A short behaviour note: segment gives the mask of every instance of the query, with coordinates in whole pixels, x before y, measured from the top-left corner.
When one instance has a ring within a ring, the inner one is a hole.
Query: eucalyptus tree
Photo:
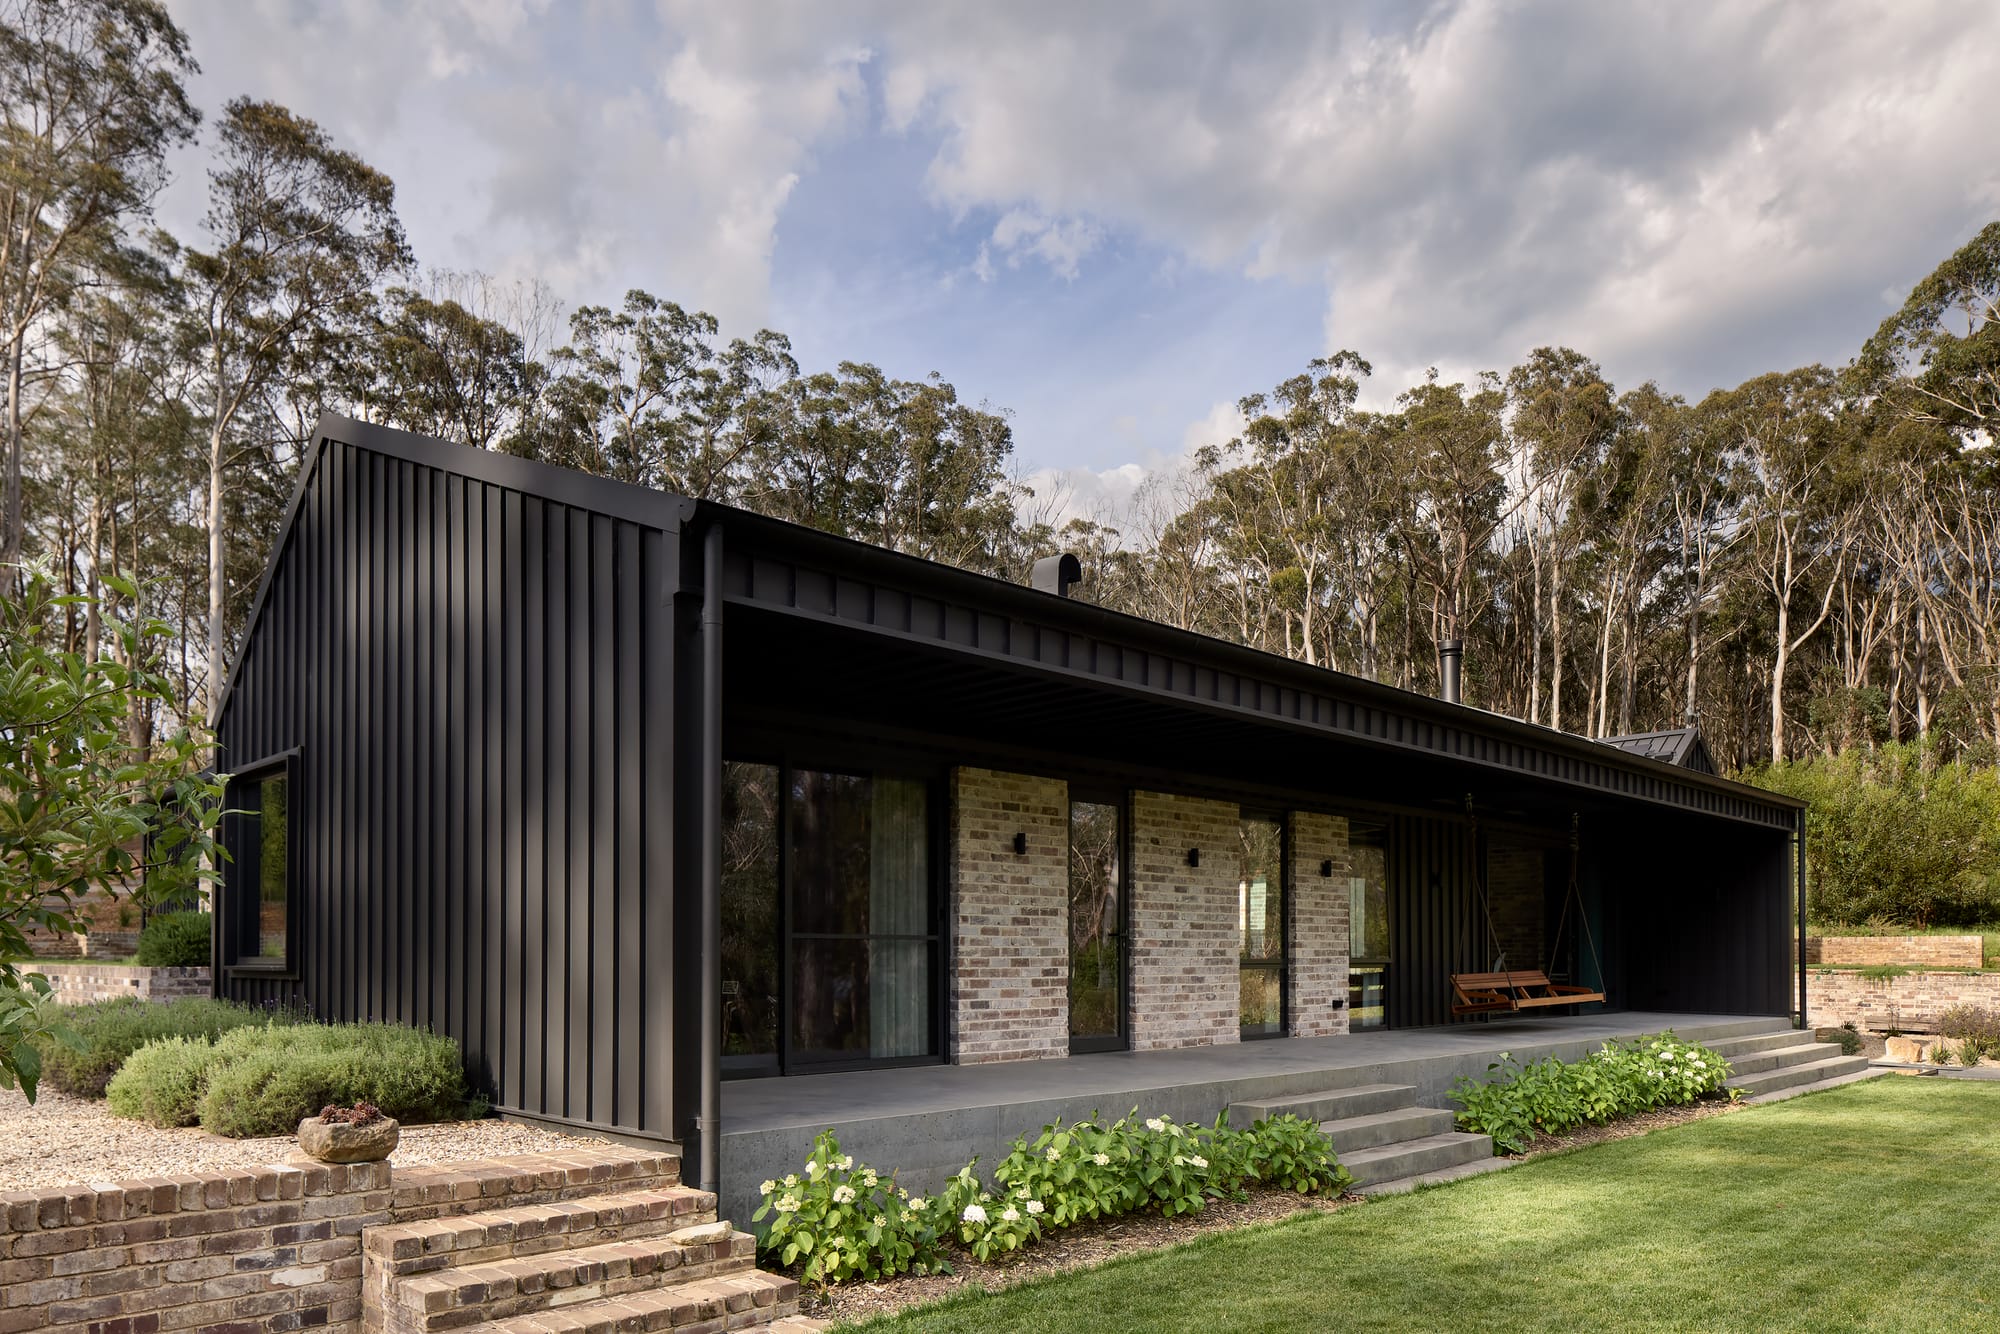
[[[167,151],[191,137],[200,118],[186,96],[183,80],[197,70],[184,35],[157,0],[0,0],[0,372],[6,383],[4,483],[0,483],[0,560],[7,588],[13,587],[23,554],[22,468],[32,345],[48,313],[60,308],[121,243],[123,225],[144,214],[166,181]]]
[[[394,209],[394,183],[355,154],[337,147],[321,126],[274,103],[238,98],[227,104],[221,123],[204,227],[212,248],[184,253],[192,329],[204,369],[203,403],[208,429],[208,603],[206,699],[213,710],[224,678],[228,637],[230,473],[264,441],[240,439],[246,416],[255,410],[291,362],[329,329],[360,318],[378,281],[406,269],[412,260]]]
[[[476,314],[450,297],[434,299],[408,287],[390,287],[374,330],[375,410],[391,425],[482,449],[490,448],[519,422],[533,386],[523,336],[499,321]]]
[[[1521,445],[1519,493],[1531,499],[1526,527],[1534,575],[1531,638],[1530,721],[1541,721],[1541,663],[1544,638],[1549,642],[1547,720],[1551,727],[1562,727],[1562,690],[1566,664],[1564,605],[1564,579],[1585,529],[1570,521],[1569,509],[1580,484],[1608,445],[1619,418],[1612,389],[1596,362],[1567,347],[1540,347],[1507,375],[1507,392],[1512,410],[1512,431]]]
[[[1939,423],[1962,437],[1983,433],[1990,438],[2000,431],[2000,220],[1989,224],[1916,286],[1897,313],[1886,319],[1864,348],[1857,367],[1880,388],[1892,394],[1912,415]]]

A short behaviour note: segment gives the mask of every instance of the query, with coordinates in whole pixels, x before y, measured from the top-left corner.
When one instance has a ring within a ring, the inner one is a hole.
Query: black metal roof
[[[1697,727],[1688,727],[1602,738],[1602,743],[1624,751],[1707,774],[1714,774],[1718,771]]]
[[[725,531],[724,595],[729,603],[969,658],[993,666],[1384,750],[1454,761],[1503,780],[1510,776],[1789,830],[1802,802],[1637,752],[1395,687],[753,513],[328,414],[320,420],[244,634],[253,633],[307,477],[330,439],[671,532],[719,523]]]

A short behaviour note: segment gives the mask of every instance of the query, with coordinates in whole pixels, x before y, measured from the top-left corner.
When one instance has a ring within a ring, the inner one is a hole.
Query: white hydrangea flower
[[[835,1188],[833,1195],[834,1202],[838,1204],[852,1203],[855,1198],[855,1190],[851,1187],[844,1184]]]
[[[864,1187],[873,1188],[879,1183],[879,1175],[872,1169],[864,1169],[860,1178]]]
[[[776,1189],[777,1183],[769,1178],[760,1183],[759,1191],[761,1195],[769,1195]]]
[[[887,1226],[887,1220],[885,1216],[877,1213],[872,1220],[873,1226],[879,1229]]]
[[[908,1209],[912,1212],[921,1211],[927,1207],[928,1201],[923,1197],[919,1196],[908,1200]]]
[[[1020,1221],[1021,1215],[1018,1210],[1010,1206],[1001,1215],[1002,1221],[1012,1223]]]
[[[1675,1059],[1674,1052],[1670,1051],[1663,1051],[1660,1055],[1661,1061],[1671,1061]]]
[[[977,1203],[966,1206],[962,1214],[962,1221],[976,1223],[984,1223],[987,1219],[986,1210]]]
[[[1203,1170],[1207,1169],[1209,1165],[1208,1160],[1201,1156],[1197,1155],[1188,1159],[1189,1163],[1196,1168]]]
[[[853,1166],[854,1161],[851,1155],[843,1154],[833,1160],[833,1165],[842,1170],[850,1170]]]
[[[775,1207],[779,1213],[789,1214],[797,1212],[800,1206],[800,1202],[794,1195],[786,1194],[778,1200]]]
[[[1057,1149],[1051,1147],[1046,1150],[1045,1154],[1046,1160],[1052,1163],[1059,1162],[1062,1155]]]
[[[1094,1164],[1101,1167],[1109,1165],[1110,1159],[1107,1154],[1100,1152],[1093,1155],[1093,1160]]]
[[[1038,1215],[1044,1212],[1044,1205],[1040,1201],[1030,1199],[1026,1204],[1026,1210],[1031,1215]]]
[[[800,1183],[797,1174],[788,1174],[783,1180],[783,1184],[789,1188],[796,1188]]]
[[[1147,1130],[1157,1133],[1164,1131],[1165,1127],[1165,1122],[1159,1118],[1148,1118],[1145,1123]]]

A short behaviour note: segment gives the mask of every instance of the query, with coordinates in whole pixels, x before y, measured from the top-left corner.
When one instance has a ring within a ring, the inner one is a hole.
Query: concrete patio
[[[1674,1031],[1683,1038],[1712,1041],[1786,1028],[1789,1018],[1630,1011],[1555,1018],[1521,1018],[1436,1028],[1374,1031],[1342,1037],[1274,1040],[1160,1051],[1089,1054],[1060,1059],[968,1065],[934,1065],[727,1082],[723,1090],[723,1216],[748,1221],[758,1202],[757,1183],[799,1169],[819,1132],[831,1128],[855,1159],[897,1176],[911,1190],[929,1192],[976,1154],[985,1168],[1006,1152],[1012,1139],[1058,1118],[1070,1120],[1097,1113],[1114,1118],[1132,1109],[1210,1123],[1230,1103],[1378,1083],[1409,1085],[1422,1106],[1445,1107],[1444,1093],[1460,1075],[1481,1075],[1505,1051],[1519,1059],[1580,1058],[1607,1040]]]

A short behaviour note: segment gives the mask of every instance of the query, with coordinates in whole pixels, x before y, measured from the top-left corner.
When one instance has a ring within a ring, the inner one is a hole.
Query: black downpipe
[[[1806,810],[1795,812],[1795,859],[1797,947],[1799,1026],[1802,1030],[1809,1026],[1807,948],[1807,907]]]
[[[703,566],[702,639],[701,821],[702,859],[700,922],[701,958],[700,1027],[700,1094],[697,1123],[700,1188],[712,1192],[719,1191],[721,1075],[720,977],[722,749],[722,592],[723,533],[720,523],[712,523],[705,533]]]

